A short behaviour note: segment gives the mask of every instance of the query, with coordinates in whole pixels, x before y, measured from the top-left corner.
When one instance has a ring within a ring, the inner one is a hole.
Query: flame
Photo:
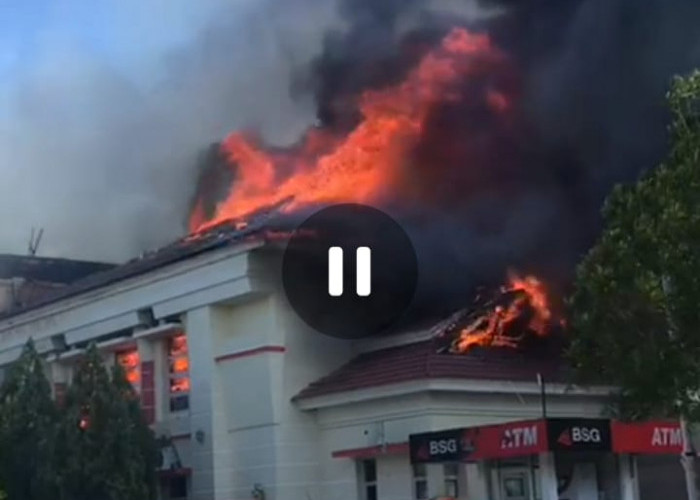
[[[198,199],[190,218],[190,232],[197,233],[229,220],[242,218],[264,207],[272,206],[287,198],[291,200],[281,210],[290,211],[308,204],[347,202],[365,203],[378,200],[398,184],[401,171],[413,147],[417,144],[429,113],[436,103],[460,100],[460,95],[454,88],[463,78],[479,70],[481,61],[500,57],[486,35],[470,33],[463,28],[454,28],[442,41],[439,47],[427,53],[401,84],[388,88],[366,91],[359,97],[360,122],[346,137],[336,137],[322,129],[314,129],[308,132],[299,146],[283,153],[265,151],[254,138],[239,132],[233,133],[224,140],[221,147],[234,171],[234,180],[227,196],[217,207],[213,216],[205,221],[202,197]],[[488,94],[489,105],[496,111],[504,111],[509,105],[506,95],[493,91]],[[293,172],[284,178],[280,178],[282,172]]]
[[[130,350],[117,353],[117,361],[124,369],[127,380],[133,385],[139,384],[141,379],[140,366],[140,357],[138,352],[135,348]]]
[[[452,346],[453,351],[464,353],[476,346],[484,346],[517,348],[526,332],[530,331],[539,336],[547,335],[551,326],[552,314],[544,285],[538,278],[531,276],[521,277],[511,272],[508,278],[508,284],[501,288],[501,293],[515,292],[514,300],[505,305],[499,305],[472,320],[469,324],[462,328]],[[513,333],[515,323],[527,320],[520,331]]]

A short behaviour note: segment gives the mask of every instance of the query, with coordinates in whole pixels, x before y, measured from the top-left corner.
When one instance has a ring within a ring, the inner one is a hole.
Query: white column
[[[430,498],[444,495],[444,473],[443,464],[427,464],[426,467],[428,493],[428,497]]]
[[[460,497],[464,497],[473,500],[488,499],[488,482],[489,478],[486,463],[482,461],[477,463],[469,463],[465,465],[466,485],[466,495],[462,494],[460,489]]]
[[[547,452],[539,454],[539,462],[542,500],[558,500],[557,478],[555,464],[555,458],[553,452]]]
[[[636,458],[634,456],[625,454],[618,455],[619,467],[619,478],[620,484],[621,500],[639,500],[639,492],[637,468]]]
[[[213,311],[211,307],[203,307],[188,311],[185,317],[185,330],[188,342],[191,387],[190,398],[190,416],[191,434],[194,438],[191,456],[193,473],[192,478],[192,500],[217,500],[230,497],[220,488],[221,474],[217,474],[218,459],[223,457],[226,445],[225,432],[222,428],[220,415],[221,397],[221,390],[215,367],[215,334],[213,322]]]

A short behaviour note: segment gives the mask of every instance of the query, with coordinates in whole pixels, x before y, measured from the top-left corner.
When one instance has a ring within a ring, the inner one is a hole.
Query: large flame
[[[274,206],[285,200],[289,200],[284,206],[288,211],[310,203],[363,202],[378,201],[384,195],[392,192],[399,183],[398,178],[412,148],[418,143],[428,114],[436,103],[460,100],[455,84],[477,71],[481,62],[500,56],[486,35],[470,33],[464,29],[454,28],[442,41],[439,47],[425,55],[402,83],[392,87],[364,92],[359,98],[360,122],[347,136],[337,137],[321,129],[310,130],[297,148],[283,152],[269,152],[259,146],[253,138],[237,132],[230,135],[223,141],[222,148],[234,172],[234,178],[228,196],[217,206],[214,215],[207,218],[201,197],[196,204],[190,218],[190,232],[200,232],[227,220],[239,219],[264,207]],[[488,89],[487,103],[495,113],[503,112],[509,105],[508,99],[496,90]]]
[[[548,333],[552,325],[552,314],[544,285],[540,280],[533,276],[521,277],[512,272],[509,277],[508,284],[502,287],[501,294],[508,294],[511,300],[482,312],[460,329],[456,338],[452,345],[452,351],[464,353],[476,346],[505,347],[517,348],[525,334],[529,332],[542,336]]]

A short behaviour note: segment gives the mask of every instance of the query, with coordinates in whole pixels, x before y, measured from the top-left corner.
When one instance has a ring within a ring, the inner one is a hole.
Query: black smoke
[[[522,1],[452,2],[449,8],[439,7],[446,2],[412,0],[343,0],[341,8],[350,29],[327,33],[322,54],[311,67],[311,81],[322,125],[349,129],[358,118],[353,99],[363,88],[388,86],[403,78],[412,65],[454,25],[488,33],[510,60],[507,70],[495,71],[489,78],[464,83],[462,102],[438,106],[430,117],[423,139],[414,152],[406,177],[417,187],[410,199],[399,200],[390,207],[412,235],[420,256],[422,281],[417,304],[421,311],[448,311],[467,301],[476,284],[501,282],[509,267],[543,276],[556,293],[565,291],[577,262],[600,231],[599,207],[614,183],[630,181],[661,161],[667,149],[665,93],[672,76],[700,66],[700,32],[695,25],[700,16],[700,4],[695,0],[544,0]],[[510,123],[505,123],[484,106],[484,90],[480,85],[502,89],[516,97]]]

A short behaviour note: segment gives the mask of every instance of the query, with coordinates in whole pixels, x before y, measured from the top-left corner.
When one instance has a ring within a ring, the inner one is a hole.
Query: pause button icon
[[[342,296],[344,292],[343,272],[344,268],[344,253],[341,247],[336,246],[328,248],[328,292],[330,296],[337,297]],[[365,246],[356,248],[356,295],[366,297],[371,294],[371,249]]]

